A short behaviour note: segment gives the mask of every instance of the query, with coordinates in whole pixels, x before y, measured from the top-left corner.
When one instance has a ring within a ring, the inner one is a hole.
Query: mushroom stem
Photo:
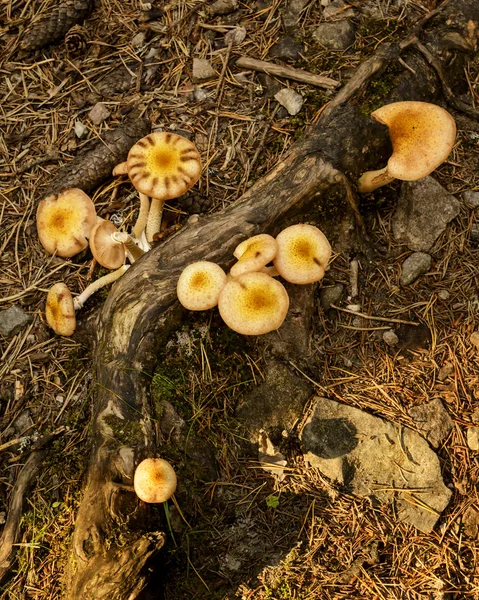
[[[145,229],[150,208],[150,200],[148,196],[140,192],[139,191],[140,205],[139,212],[137,220],[132,230],[134,237],[139,240],[141,236]]]
[[[93,282],[80,294],[73,299],[74,306],[75,310],[81,309],[90,296],[103,287],[112,283],[121,277],[131,265],[124,265],[116,270],[104,276]]]
[[[124,232],[114,232],[111,236],[115,242],[123,244],[128,254],[131,261],[132,262],[139,259],[145,252],[137,245],[132,237],[128,233]]]
[[[163,208],[165,201],[157,198],[152,198],[146,226],[146,236],[148,242],[152,242],[154,234],[160,231],[161,222],[162,218]]]
[[[120,163],[113,168],[112,175],[115,176],[126,175],[128,174],[127,161],[123,161],[125,162]]]
[[[382,186],[391,183],[396,178],[389,175],[387,166],[382,169],[371,171],[367,171],[359,178],[358,183],[358,191],[361,193],[369,193]]]

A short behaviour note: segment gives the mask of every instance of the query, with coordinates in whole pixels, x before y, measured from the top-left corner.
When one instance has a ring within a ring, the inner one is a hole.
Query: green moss
[[[130,420],[126,421],[117,417],[114,415],[108,415],[105,419],[105,423],[110,427],[116,440],[122,445],[130,446],[134,446],[141,443],[144,439],[144,434],[140,423],[136,421]]]

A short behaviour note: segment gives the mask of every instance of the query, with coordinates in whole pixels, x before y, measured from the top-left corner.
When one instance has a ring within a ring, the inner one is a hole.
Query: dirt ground
[[[398,39],[435,4],[434,0],[352,2],[340,11],[352,10],[356,42],[345,52],[328,51],[311,34],[321,22],[322,5],[316,0],[303,3],[293,37],[304,45],[298,56],[288,62],[270,58],[271,46],[285,34],[284,17],[295,3],[280,0],[239,2],[236,10],[224,15],[210,13],[206,3],[193,0],[148,4],[100,0],[73,33],[39,50],[23,51],[18,43],[32,21],[45,17],[55,3],[47,0],[3,0],[0,10],[7,17],[0,31],[1,112],[0,153],[0,310],[17,304],[31,319],[16,335],[0,340],[0,531],[10,508],[10,494],[33,445],[51,434],[41,468],[26,498],[14,565],[0,592],[1,599],[62,599],[65,569],[90,448],[91,368],[88,344],[56,335],[47,327],[44,312],[46,292],[60,278],[76,293],[104,273],[87,250],[68,260],[48,256],[38,241],[35,224],[36,205],[59,168],[99,141],[136,107],[151,120],[153,130],[168,129],[193,139],[206,166],[198,186],[165,212],[168,225],[182,224],[191,211],[213,212],[232,203],[276,164],[317,118],[334,91],[279,78],[272,82],[234,64],[239,55],[271,60],[343,81],[385,40]],[[380,251],[372,261],[360,254],[336,252],[321,287],[343,284],[342,308],[349,304],[351,259],[358,259],[360,312],[392,321],[357,320],[347,311],[321,309],[318,288],[310,342],[315,360],[308,371],[291,366],[317,393],[414,428],[407,409],[440,397],[455,425],[438,450],[444,480],[454,494],[433,533],[425,534],[397,520],[393,507],[354,496],[304,464],[295,426],[280,448],[288,461],[283,481],[261,469],[246,448],[235,414],[239,398],[263,379],[265,355],[260,341],[227,332],[216,312],[189,315],[159,356],[151,394],[167,398],[196,441],[194,461],[165,438],[166,452],[182,480],[175,502],[154,511],[168,538],[155,572],[157,598],[239,598],[243,600],[328,599],[446,599],[479,598],[479,534],[465,517],[479,510],[478,488],[479,460],[465,440],[478,406],[478,353],[470,338],[478,324],[479,298],[477,212],[466,205],[432,248],[433,268],[410,287],[399,286],[401,265],[407,254],[394,240],[390,227],[401,185],[392,184],[363,199],[360,207],[372,242]],[[464,191],[479,190],[479,123],[452,110],[459,128],[454,152],[433,176],[459,199]],[[99,215],[127,228],[135,221],[135,191],[126,178],[110,178],[90,191]],[[389,348],[381,334],[396,318],[423,324],[431,334],[411,347]],[[275,85],[295,89],[306,100],[298,115],[292,116],[274,99]],[[479,63],[476,58],[464,71],[464,98],[472,105],[479,103]],[[215,73],[208,81],[192,82],[192,57],[208,59]],[[109,113],[101,123],[93,124],[88,111],[100,101]],[[245,27],[243,42],[229,46],[224,35],[238,27]],[[99,307],[109,291],[102,291],[85,305],[85,318]],[[379,81],[371,89],[382,92]]]

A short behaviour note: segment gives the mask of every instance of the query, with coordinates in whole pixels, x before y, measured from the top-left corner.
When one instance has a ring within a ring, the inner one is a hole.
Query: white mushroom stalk
[[[139,194],[140,204],[139,212],[137,220],[132,230],[133,236],[138,240],[140,240],[145,229],[147,222],[149,212],[150,208],[150,200],[148,196],[140,192]]]
[[[131,262],[135,262],[137,260],[145,253],[143,249],[140,248],[132,237],[128,233],[127,232],[114,232],[111,236],[113,241],[123,245]]]
[[[87,300],[96,292],[100,289],[114,282],[122,276],[128,269],[131,265],[123,265],[118,269],[100,278],[93,282],[80,294],[73,299],[74,307],[76,311],[82,308]]]

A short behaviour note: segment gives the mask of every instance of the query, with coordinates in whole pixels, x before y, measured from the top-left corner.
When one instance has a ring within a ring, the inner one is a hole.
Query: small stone
[[[442,300],[448,300],[450,296],[450,294],[447,290],[443,289],[441,290],[439,290],[437,296]]]
[[[304,45],[290,36],[284,35],[269,50],[269,55],[273,58],[295,61],[299,59],[304,51]]]
[[[293,116],[299,113],[303,105],[304,101],[303,97],[301,95],[291,88],[284,88],[275,94],[274,98],[287,110],[289,114]]]
[[[438,380],[442,382],[454,372],[454,365],[450,362],[446,362],[440,369],[438,375]]]
[[[466,204],[471,208],[475,208],[479,207],[479,192],[477,191],[465,191],[462,196],[463,199]]]
[[[208,12],[212,15],[226,15],[233,12],[237,9],[239,4],[238,0],[217,0],[208,7],[206,4]]]
[[[462,523],[464,527],[464,531],[465,535],[476,540],[479,536],[479,512],[474,506],[469,506],[465,512],[462,518]]]
[[[88,115],[90,119],[94,125],[99,125],[109,117],[111,113],[108,110],[103,103],[98,103],[93,106],[93,108],[89,111]]]
[[[395,347],[398,344],[399,340],[398,336],[396,334],[393,330],[388,330],[383,333],[383,340],[387,345],[391,347]]]
[[[472,345],[474,345],[478,350],[479,348],[479,331],[474,331],[471,335],[470,337],[470,341]]]
[[[233,28],[227,32],[225,36],[225,41],[227,45],[237,46],[241,44],[245,40],[247,32],[245,28],[241,26]]]
[[[32,317],[24,312],[23,309],[16,305],[13,306],[5,310],[0,311],[0,335],[6,337],[10,337],[16,334],[23,329],[26,325],[32,321]]]
[[[430,269],[432,262],[431,256],[423,252],[415,252],[405,260],[402,266],[402,273],[400,279],[400,285],[406,286],[413,283],[422,275]]]
[[[467,430],[467,435],[466,433],[467,440],[467,444],[470,449],[474,451],[479,451],[479,428],[475,427],[469,427]]]
[[[408,410],[409,415],[413,418],[419,431],[432,446],[436,449],[443,442],[452,429],[453,423],[449,415],[440,399],[435,399],[430,402],[415,406]]]
[[[192,78],[193,82],[198,82],[210,80],[215,78],[218,76],[207,59],[193,58],[192,74]]]
[[[329,310],[332,304],[336,304],[339,300],[344,290],[344,284],[337,284],[329,287],[325,287],[320,290],[320,302],[321,306],[325,311]]]
[[[81,139],[84,136],[88,129],[81,121],[76,121],[74,127],[75,134],[77,138]]]
[[[261,86],[266,90],[265,97],[268,98],[273,98],[277,92],[281,89],[281,84],[273,77],[265,73],[258,73],[258,80]]]
[[[142,31],[142,32],[137,33],[133,38],[131,42],[133,48],[140,48],[144,45],[146,37],[146,33]]]
[[[448,223],[458,215],[460,210],[460,202],[433,178],[429,176],[417,181],[406,181],[402,183],[400,197],[392,221],[392,228],[396,241],[406,244],[408,248],[414,251],[426,252],[430,250],[437,239],[445,230]]]
[[[312,33],[315,40],[328,49],[335,51],[343,51],[350,47],[355,42],[355,26],[349,21],[345,20],[331,23],[323,23]]]
[[[343,0],[335,0],[332,2],[328,2],[322,6],[326,6],[324,7],[322,15],[324,19],[335,18],[333,17],[349,18],[354,17],[354,10],[350,4],[346,4]]]

